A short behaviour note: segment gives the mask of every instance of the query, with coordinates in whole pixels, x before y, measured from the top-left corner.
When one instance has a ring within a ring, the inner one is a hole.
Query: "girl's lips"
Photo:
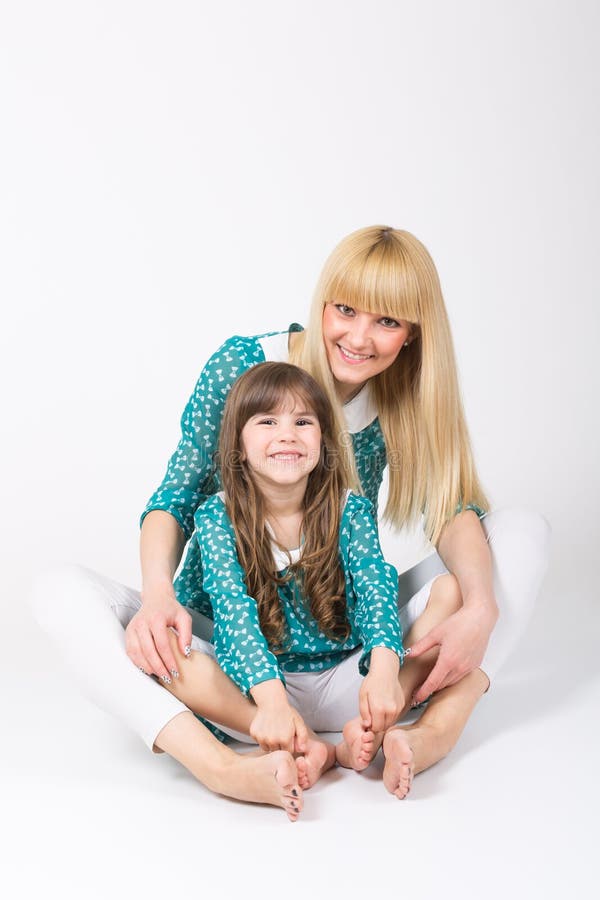
[[[349,355],[350,351],[346,350],[342,345],[336,344],[341,357],[344,362],[350,365],[359,365],[373,358],[373,355],[358,354],[354,355]]]

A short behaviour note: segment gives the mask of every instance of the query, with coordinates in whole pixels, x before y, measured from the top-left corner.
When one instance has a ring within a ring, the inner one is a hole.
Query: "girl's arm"
[[[438,659],[428,678],[415,694],[415,702],[422,702],[432,693],[455,683],[481,664],[490,636],[498,617],[498,609],[493,590],[491,555],[479,518],[474,511],[467,510],[458,514],[444,528],[437,549],[446,567],[458,580],[462,593],[463,607],[413,645],[410,656],[418,656],[435,646],[440,646]]]
[[[271,651],[260,627],[257,605],[254,599],[248,595],[243,572],[237,556],[234,533],[220,498],[213,498],[196,512],[196,538],[200,546],[203,568],[203,586],[210,598],[214,619],[213,641],[217,660],[221,668],[237,685],[247,695],[253,687],[265,681],[273,680],[284,681],[276,657]]]
[[[215,497],[196,513],[196,533],[201,551],[203,563],[204,588],[210,597],[214,618],[213,638],[217,660],[221,668],[240,689],[251,696],[258,708],[249,733],[264,750],[286,749],[291,752],[302,752],[306,746],[307,730],[302,718],[289,704],[277,658],[270,650],[261,629],[256,602],[248,595],[242,570],[237,555],[234,534],[221,501]]]

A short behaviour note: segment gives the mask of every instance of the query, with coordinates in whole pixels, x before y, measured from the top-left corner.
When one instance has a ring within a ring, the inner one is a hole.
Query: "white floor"
[[[598,615],[596,600],[588,592],[569,601],[580,610],[578,626],[570,636],[562,633],[566,600],[546,588],[524,644],[474,714],[456,750],[445,760],[417,778],[409,799],[401,803],[386,793],[380,781],[380,759],[363,775],[336,769],[307,794],[302,819],[291,825],[280,810],[237,803],[210,794],[170,758],[151,756],[140,741],[81,697],[24,610],[14,625],[17,634],[32,634],[25,647],[11,641],[3,683],[4,720],[8,727],[2,744],[3,876],[12,897],[97,897],[254,896],[306,897],[323,893],[364,898],[390,892],[393,897],[500,898],[598,897],[598,880],[594,870],[598,843],[600,682],[597,663]]]

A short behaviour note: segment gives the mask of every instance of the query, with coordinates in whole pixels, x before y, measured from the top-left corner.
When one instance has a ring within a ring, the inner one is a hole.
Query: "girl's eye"
[[[300,426],[311,425],[313,424],[313,421],[309,419],[304,418],[296,420],[296,424]]]
[[[269,425],[274,424],[275,420],[272,418],[264,418],[259,421],[258,424],[262,424]]]
[[[400,323],[392,318],[386,317],[381,317],[380,322],[386,327],[390,327],[395,328],[399,327]]]
[[[344,316],[350,316],[354,314],[354,309],[351,307],[344,304],[335,304],[336,309]]]

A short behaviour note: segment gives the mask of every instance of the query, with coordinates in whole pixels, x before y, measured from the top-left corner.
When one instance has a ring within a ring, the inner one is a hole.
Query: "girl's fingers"
[[[369,728],[371,725],[371,714],[367,694],[359,694],[359,711],[361,719],[361,723],[364,728]]]
[[[303,720],[299,716],[296,720],[296,727],[295,734],[296,740],[294,741],[300,753],[305,751],[308,738],[308,730]]]

